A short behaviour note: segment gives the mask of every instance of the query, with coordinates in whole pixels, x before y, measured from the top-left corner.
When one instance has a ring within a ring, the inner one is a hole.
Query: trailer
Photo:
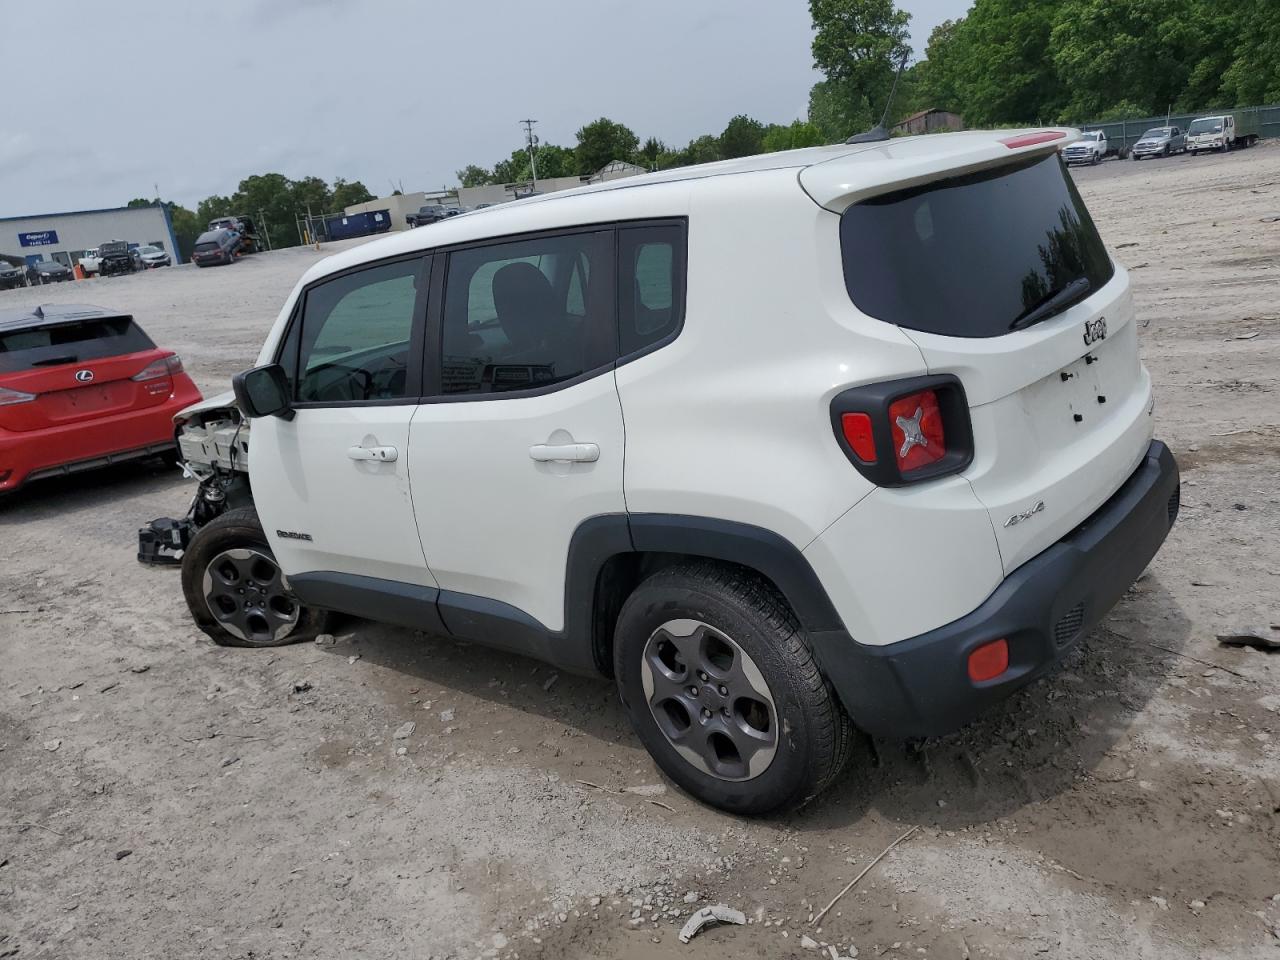
[[[1187,129],[1186,147],[1194,156],[1205,150],[1224,152],[1253,145],[1259,138],[1256,110],[1238,110],[1203,116],[1193,120]]]

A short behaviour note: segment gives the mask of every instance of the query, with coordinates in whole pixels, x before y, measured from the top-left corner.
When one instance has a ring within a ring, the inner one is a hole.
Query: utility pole
[[[539,121],[532,119],[526,119],[519,122],[525,127],[528,154],[530,159],[532,180],[532,191],[536,192],[537,183],[536,160],[536,147],[538,143],[538,139],[533,132],[533,126]]]

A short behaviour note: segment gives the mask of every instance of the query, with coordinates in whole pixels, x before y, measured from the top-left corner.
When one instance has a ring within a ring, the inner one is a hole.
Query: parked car
[[[1096,164],[1102,161],[1108,152],[1108,141],[1103,131],[1084,131],[1078,139],[1063,148],[1063,155],[1068,165],[1084,163],[1091,164]]]
[[[134,273],[138,268],[134,256],[126,241],[116,240],[100,244],[98,251],[98,274],[104,277],[126,273]]]
[[[99,269],[98,249],[94,248],[84,252],[82,256],[78,258],[77,262],[85,276],[92,276],[97,274]]]
[[[45,305],[41,307],[0,310],[0,493],[11,492],[32,479],[84,470],[131,458],[176,453],[172,420],[175,413],[202,398],[176,354],[157,347],[129,315],[90,305]]]
[[[70,268],[57,261],[51,260],[40,260],[30,265],[27,270],[28,283],[32,285],[70,281],[74,279],[74,275]]]
[[[1184,153],[1186,149],[1185,133],[1178,126],[1166,126],[1153,128],[1146,131],[1130,150],[1130,156],[1134,161],[1157,156],[1167,157],[1176,153]]]
[[[26,277],[23,269],[6,260],[0,260],[0,289],[10,289],[26,285]]]
[[[1187,128],[1186,146],[1196,156],[1203,150],[1228,151],[1249,146],[1256,142],[1259,136],[1256,111],[1240,110],[1222,114],[1197,118]]]
[[[920,737],[948,732],[1055,667],[1124,594],[1162,545],[1178,511],[1179,469],[1153,432],[1151,380],[1141,361],[1128,273],[1110,257],[1055,148],[1075,132],[1056,129],[900,138],[889,151],[842,144],[662,172],[438,225],[409,244],[404,234],[345,251],[311,268],[285,303],[254,368],[233,378],[234,393],[180,414],[183,457],[225,513],[203,520],[183,557],[182,586],[194,621],[219,644],[270,646],[316,635],[332,609],[526,653],[568,670],[613,676],[638,737],[670,779],[701,800],[743,814],[798,804],[834,780],[848,756],[852,724],[878,737]]]
[[[199,267],[233,263],[240,245],[240,235],[234,231],[223,228],[219,228],[200,234],[193,248],[192,261]]]
[[[440,205],[425,205],[420,207],[417,212],[406,215],[406,221],[411,228],[423,226],[445,219],[449,216],[448,210]]]
[[[144,268],[148,269],[171,265],[170,255],[160,247],[152,245],[144,245],[137,248],[135,252]]]

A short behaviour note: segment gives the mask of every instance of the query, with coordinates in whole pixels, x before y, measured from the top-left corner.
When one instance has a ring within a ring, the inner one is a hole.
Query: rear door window
[[[846,286],[855,305],[865,314],[912,330],[970,338],[1002,336],[1060,292],[1070,289],[1072,294],[1039,320],[1047,319],[1103,287],[1115,272],[1095,225],[1057,154],[881,195],[853,205],[842,215],[840,234]]]
[[[445,394],[495,394],[552,387],[602,368],[616,356],[612,279],[613,233],[607,230],[548,235],[450,252],[443,307],[441,355],[441,391]]]
[[[73,323],[63,323],[20,330],[11,330],[0,333],[0,374],[68,363],[77,363],[155,349],[153,341],[128,317],[88,319]]]

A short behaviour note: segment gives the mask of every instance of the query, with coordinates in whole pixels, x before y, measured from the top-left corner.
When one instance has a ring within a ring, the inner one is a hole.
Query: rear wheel
[[[614,657],[618,688],[637,734],[666,775],[699,800],[734,813],[757,814],[799,804],[823,790],[843,768],[851,746],[852,727],[817,666],[792,611],[769,584],[739,568],[701,562],[668,568],[646,579],[625,601],[617,623]]]
[[[324,630],[328,614],[302,605],[292,593],[274,557],[253,507],[229,510],[197,530],[182,560],[182,586],[187,603],[196,624],[220,646],[272,647],[311,638]]]

